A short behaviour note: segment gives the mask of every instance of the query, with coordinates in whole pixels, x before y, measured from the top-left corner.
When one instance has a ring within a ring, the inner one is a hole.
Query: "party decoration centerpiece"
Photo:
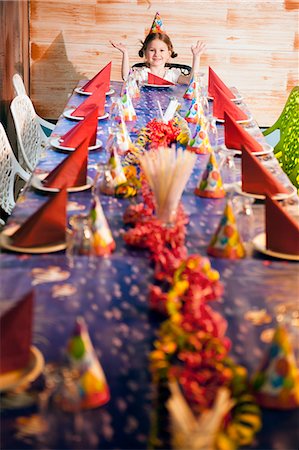
[[[91,227],[93,235],[93,243],[94,253],[99,256],[107,255],[114,251],[115,247],[115,243],[110,229],[108,224],[100,201],[98,197],[94,196],[90,212],[91,223]]]
[[[237,259],[245,257],[245,249],[240,237],[239,233],[237,228],[236,221],[233,211],[231,200],[228,200],[225,208],[224,213],[216,230],[210,242],[208,247],[207,252],[210,256],[233,259]]]
[[[212,149],[206,128],[206,124],[204,120],[200,121],[202,122],[198,122],[194,131],[193,135],[190,139],[187,146],[187,150],[194,152],[197,154],[204,154],[211,153]]]
[[[192,100],[191,104],[185,116],[185,120],[189,123],[198,124],[198,123],[202,123],[202,118],[204,117],[204,113],[202,105],[198,96],[197,96],[192,99]]]

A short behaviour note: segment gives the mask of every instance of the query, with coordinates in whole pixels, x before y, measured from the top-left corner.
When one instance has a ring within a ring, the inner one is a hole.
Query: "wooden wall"
[[[113,60],[112,79],[120,80],[121,54],[109,44],[109,39],[125,42],[129,49],[132,64],[141,60],[138,56],[139,40],[143,39],[151,24],[156,11],[160,12],[167,32],[172,39],[175,49],[179,55],[176,61],[189,64],[191,60],[190,46],[198,39],[206,42],[208,48],[202,58],[202,68],[206,75],[209,64],[229,86],[236,86],[243,95],[260,126],[267,126],[272,124],[278,116],[292,87],[298,84],[298,1],[292,0],[255,1],[235,0],[194,1],[176,0],[165,2],[134,0],[107,1],[103,0],[30,0],[30,30],[31,78],[30,93],[37,110],[43,117],[56,118],[61,112],[67,100],[67,96],[80,78],[93,77],[108,61]]]

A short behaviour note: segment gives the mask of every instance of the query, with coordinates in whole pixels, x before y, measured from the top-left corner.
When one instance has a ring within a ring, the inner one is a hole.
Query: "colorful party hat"
[[[125,121],[132,121],[136,120],[136,113],[129,93],[126,85],[124,85],[123,94],[121,98],[121,100],[123,115]]]
[[[197,85],[197,81],[192,77],[188,86],[183,96],[183,98],[190,100],[193,100],[196,96]]]
[[[187,122],[196,124],[202,121],[202,116],[203,118],[204,114],[203,108],[201,103],[197,97],[196,97],[192,99],[192,102],[185,116],[185,119]]]
[[[221,198],[225,196],[225,190],[224,190],[220,173],[214,152],[212,151],[210,155],[208,163],[200,181],[199,185],[195,188],[195,194],[201,197],[214,198]]]
[[[100,201],[98,197],[94,197],[92,205],[90,212],[90,216],[92,224],[93,240],[93,245],[95,254],[99,256],[103,256],[111,253],[115,248],[115,243],[110,229],[108,224]]]
[[[1,316],[0,321],[0,374],[4,374],[8,372],[20,370],[28,366],[30,358],[30,349],[32,337],[33,304],[34,298],[33,291],[30,291],[12,307]]]
[[[216,257],[232,259],[239,259],[245,257],[245,249],[241,240],[239,233],[237,229],[236,221],[230,200],[228,200],[225,208],[223,216],[217,228],[215,233],[212,238],[208,247],[207,252],[210,255]]]
[[[105,94],[109,89],[110,85],[111,73],[112,62],[110,62],[98,73],[82,87],[82,90],[86,92],[94,92],[103,82],[105,85]]]
[[[109,140],[107,143],[107,150],[111,153],[108,162],[107,167],[104,173],[104,177],[101,183],[100,188],[101,192],[107,195],[114,195],[116,187],[121,184],[126,183],[127,179],[122,166],[118,153],[118,149],[117,138],[116,134],[109,136]]]
[[[150,31],[150,33],[154,33],[158,32],[161,33],[165,33],[165,32],[162,20],[160,15],[159,12],[156,12],[152,25]]]
[[[68,342],[67,349],[67,354],[71,367],[75,370],[79,372],[79,377],[78,382],[81,395],[81,407],[85,409],[98,407],[108,402],[110,398],[109,388],[104,373],[91,342],[85,321],[81,316],[76,321],[75,327],[72,336]]]
[[[140,96],[140,90],[138,86],[137,80],[132,71],[132,69],[130,69],[129,75],[127,81],[127,87],[129,94],[132,99],[139,98]]]
[[[287,330],[283,326],[279,325],[276,329],[269,349],[260,368],[253,378],[253,389],[255,390],[257,400],[261,406],[269,408],[280,409],[290,409],[299,407],[299,373],[292,347],[289,338]]]
[[[48,188],[52,188],[61,189],[64,185],[68,188],[73,187],[77,187],[86,185],[87,173],[88,151],[88,137],[84,137],[83,140],[74,152],[73,152],[62,161],[55,169],[51,171],[43,181],[43,185]]]
[[[206,126],[204,120],[202,120],[201,123],[198,123],[193,134],[193,135],[189,141],[187,147],[188,150],[194,152],[198,154],[206,154],[211,153],[212,149],[211,145],[210,144],[208,134],[206,130]]]
[[[96,105],[93,110],[88,113],[85,118],[72,128],[59,139],[60,144],[65,147],[76,148],[82,141],[84,137],[89,137],[88,146],[92,146],[96,145],[97,130],[98,122],[98,109]]]

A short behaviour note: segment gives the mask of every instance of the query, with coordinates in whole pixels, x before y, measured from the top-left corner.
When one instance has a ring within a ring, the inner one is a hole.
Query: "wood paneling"
[[[156,11],[160,11],[167,33],[171,36],[175,49],[179,55],[177,61],[184,63],[191,63],[191,45],[198,39],[205,41],[208,47],[202,58],[202,69],[206,74],[209,64],[227,84],[236,86],[244,96],[252,112],[262,127],[272,124],[278,116],[292,87],[298,83],[298,1],[236,1],[232,0],[196,1],[175,0],[164,2],[139,1],[69,0],[56,1],[30,0],[31,97],[39,113],[49,118],[56,118],[62,110],[68,95],[79,79],[92,77],[106,62],[113,61],[112,78],[120,81],[121,54],[108,43],[110,39],[125,42],[129,50],[131,63],[139,61],[138,53],[140,42],[148,31]]]

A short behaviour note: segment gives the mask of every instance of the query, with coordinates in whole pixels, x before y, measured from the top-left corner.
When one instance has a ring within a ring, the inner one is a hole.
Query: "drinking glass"
[[[89,256],[94,255],[93,236],[91,225],[91,220],[87,215],[79,214],[71,217],[70,220],[71,229],[68,234],[67,241],[67,249],[66,253],[69,261],[70,266],[73,267],[75,262],[75,258],[82,255]]]
[[[216,120],[210,113],[207,118],[207,131],[209,139],[210,144],[215,152],[218,147],[218,132],[216,124]]]
[[[244,244],[249,244],[252,240],[254,236],[255,220],[252,206],[254,202],[254,198],[250,197],[240,196],[235,196],[233,200],[234,209],[236,213],[236,218],[238,230],[241,238]]]
[[[220,162],[219,168],[221,175],[224,187],[227,192],[230,193],[234,192],[236,181],[236,168],[234,160],[234,152],[230,151],[229,152],[227,151],[228,152],[223,152],[223,155]]]

